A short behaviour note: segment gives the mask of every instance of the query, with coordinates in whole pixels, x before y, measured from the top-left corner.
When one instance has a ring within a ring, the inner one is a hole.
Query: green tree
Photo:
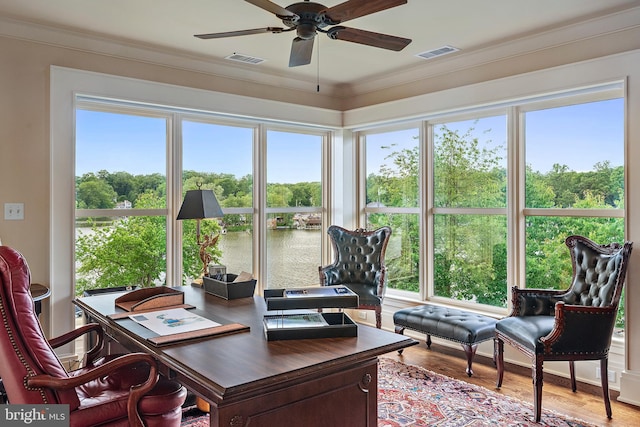
[[[419,163],[419,148],[417,144],[412,148],[396,149],[398,144],[393,143],[381,148],[391,151],[384,159],[389,162],[381,165],[378,174],[370,174],[367,180],[367,203],[378,202],[385,206],[406,207],[418,207],[419,193],[418,189]],[[401,290],[406,290],[415,292],[419,291],[419,216],[412,214],[371,214],[368,218],[367,228],[374,229],[384,225],[389,225],[392,229],[392,241],[399,241],[399,254],[395,257],[387,257],[385,261],[388,270],[387,279],[390,287]]]
[[[434,216],[434,278],[435,294],[439,296],[485,303],[501,306],[506,305],[506,216],[502,215],[459,214],[439,214]],[[434,203],[435,207],[458,208],[493,208],[506,206],[506,173],[501,165],[503,146],[491,147],[491,141],[483,141],[476,135],[473,127],[463,133],[442,125],[435,134],[433,161],[434,175]]]
[[[139,287],[147,287],[163,283],[162,275],[166,268],[166,230],[164,217],[133,217],[116,219],[111,226],[103,226],[93,225],[90,232],[79,235],[76,241],[76,259],[78,263],[76,292],[81,294],[84,290],[122,286]],[[156,207],[162,202],[150,193],[145,193],[139,202],[146,207]]]
[[[291,186],[286,184],[267,184],[267,207],[287,207],[291,206],[292,192]]]
[[[131,201],[135,200],[137,198],[137,194],[134,190],[135,183],[133,175],[127,172],[118,172],[111,174],[104,170],[104,174],[99,173],[107,183],[108,182],[118,195],[118,203],[126,200]]]
[[[81,209],[111,209],[116,205],[117,194],[111,186],[103,180],[86,176],[77,186],[77,207]]]
[[[135,287],[147,287],[165,284],[166,262],[166,218],[162,216],[131,216],[117,219],[107,226],[93,223],[90,230],[79,235],[76,241],[77,279],[76,293],[80,294],[86,290],[92,289],[124,286]],[[199,257],[199,249],[196,243],[196,221],[184,220],[183,225],[184,242],[183,251],[183,274],[185,278],[198,276],[203,266]],[[139,196],[135,202],[138,208],[149,209],[164,207],[165,201],[150,190]],[[217,221],[203,219],[201,227],[202,234],[218,233],[220,229]],[[214,247],[211,251],[214,261],[218,262],[221,254],[218,248]]]
[[[322,201],[321,192],[321,182],[301,182],[290,185],[291,193],[291,204],[294,206],[316,206],[320,205]]]

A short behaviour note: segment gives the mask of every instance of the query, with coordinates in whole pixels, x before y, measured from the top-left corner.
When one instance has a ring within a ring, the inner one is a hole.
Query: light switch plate
[[[4,220],[24,220],[24,203],[4,203]]]

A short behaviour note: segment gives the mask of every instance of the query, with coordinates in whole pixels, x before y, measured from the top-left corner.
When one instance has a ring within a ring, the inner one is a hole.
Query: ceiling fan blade
[[[357,29],[338,26],[330,29],[327,34],[331,39],[342,40],[367,45],[395,51],[399,51],[406,47],[412,40],[410,39]]]
[[[293,17],[297,16],[296,14],[268,0],[244,0],[254,5],[270,12],[280,17]]]
[[[275,33],[280,33],[285,29],[278,27],[267,27],[265,28],[261,28],[244,30],[225,32],[205,34],[198,34],[193,36],[202,39],[210,39],[230,37],[263,33],[268,33],[266,32]]]
[[[326,9],[325,13],[328,18],[336,24],[391,8],[402,5],[407,3],[407,0],[349,0],[340,4]]]
[[[297,37],[293,40],[290,57],[289,67],[292,67],[309,64],[311,61],[315,37],[308,39],[304,39]]]

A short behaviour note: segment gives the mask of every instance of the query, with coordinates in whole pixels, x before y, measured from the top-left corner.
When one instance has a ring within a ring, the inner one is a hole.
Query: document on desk
[[[265,316],[264,321],[267,329],[298,328],[308,328],[328,326],[328,323],[320,313],[310,313],[308,314],[285,314],[281,315]]]
[[[325,297],[352,296],[356,295],[352,291],[345,286],[341,285],[329,286],[311,287],[287,289],[284,290],[284,297],[289,298],[302,298]]]
[[[221,324],[193,313],[183,308],[176,308],[172,309],[164,309],[156,311],[130,315],[129,318],[159,335],[163,336],[194,331],[221,326]]]

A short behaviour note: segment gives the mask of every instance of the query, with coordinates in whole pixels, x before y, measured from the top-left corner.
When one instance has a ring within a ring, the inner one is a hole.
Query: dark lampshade
[[[196,190],[188,190],[186,194],[178,215],[176,220],[192,219],[215,218],[220,218],[225,216],[212,190],[206,190],[198,189]]]

